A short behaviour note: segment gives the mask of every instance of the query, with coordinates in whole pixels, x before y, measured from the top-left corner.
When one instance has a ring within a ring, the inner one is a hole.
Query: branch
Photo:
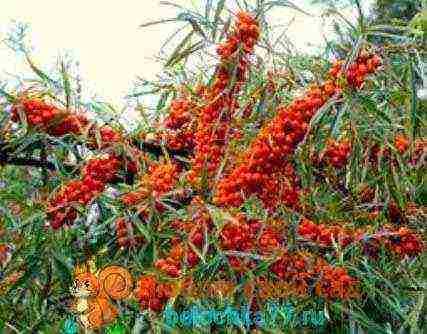
[[[164,153],[161,145],[156,143],[151,142],[147,142],[136,139],[135,139],[131,142],[141,150],[156,155],[156,157],[162,156]],[[165,147],[164,149],[168,152],[169,155],[173,156],[177,156],[188,157],[191,153],[190,151],[186,150],[177,150],[169,149]]]
[[[0,160],[2,164],[3,163],[18,166],[28,166],[45,168],[51,170],[55,170],[56,168],[54,164],[48,161],[38,160],[38,159],[18,158],[8,158],[6,161]]]

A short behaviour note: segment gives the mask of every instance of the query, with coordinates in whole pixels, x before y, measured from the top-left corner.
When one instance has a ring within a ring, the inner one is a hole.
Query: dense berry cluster
[[[327,146],[324,153],[323,158],[327,163],[338,169],[343,168],[346,164],[351,152],[351,148],[350,141],[347,139],[338,142],[330,138],[327,142]]]
[[[408,228],[404,227],[397,228],[389,226],[384,226],[381,230],[368,238],[364,246],[364,248],[371,256],[376,257],[379,251],[379,245],[383,244],[387,249],[402,258],[408,256],[410,257],[420,255],[423,251],[425,247],[422,237],[412,231]]]
[[[24,98],[17,104],[13,106],[12,111],[12,120],[17,123],[20,119],[20,109],[26,117],[27,121],[30,126],[40,126],[46,128],[61,112],[59,109],[53,106],[46,103],[40,99],[34,98],[32,99],[28,98]]]
[[[166,145],[169,149],[178,151],[181,150],[186,150],[191,151],[194,147],[194,122],[195,116],[192,114],[196,112],[196,105],[191,101],[190,97],[181,97],[183,98],[178,98],[172,101],[170,107],[170,113],[163,123],[167,130],[160,134],[160,139],[164,139]]]
[[[89,131],[88,146],[92,148],[102,149],[110,146],[113,144],[121,141],[122,137],[120,133],[107,125],[103,125],[98,128],[96,126],[92,126]]]
[[[235,220],[225,224],[220,233],[220,245],[222,249],[227,250],[246,252],[253,251],[261,253],[268,253],[279,250],[282,245],[283,247],[283,238],[279,230],[271,226],[266,225],[257,220],[247,220],[241,215],[235,216]]]
[[[170,162],[162,163],[151,165],[148,169],[147,173],[142,180],[138,190],[127,193],[121,196],[121,202],[127,206],[135,205],[148,198],[151,196],[155,198],[157,208],[161,211],[163,207],[159,201],[160,197],[172,190],[178,182],[179,172],[178,166]]]
[[[357,281],[349,275],[344,268],[336,267],[332,266],[322,259],[314,256],[308,253],[289,254],[285,253],[282,257],[275,262],[270,268],[272,272],[276,274],[281,280],[289,283],[296,295],[305,296],[310,295],[310,291],[314,288],[315,293],[319,296],[329,299],[348,299],[356,296]]]
[[[176,99],[171,102],[170,111],[169,116],[165,119],[164,124],[168,129],[176,130],[181,128],[189,122],[193,118],[190,112],[191,104],[187,99],[182,98],[180,99]]]
[[[171,285],[166,283],[162,283],[157,280],[154,276],[146,275],[139,278],[136,288],[134,292],[134,295],[138,300],[141,310],[149,309],[155,311],[161,311],[168,300],[170,298],[173,296],[173,289]]]
[[[362,52],[355,61],[355,62],[349,65],[345,74],[343,73],[344,69],[344,61],[339,61],[335,62],[329,73],[335,78],[345,77],[346,80],[349,86],[359,88],[361,88],[364,83],[366,79],[367,75],[374,73],[381,64],[382,63],[381,58],[377,55],[373,54],[373,55],[366,53]]]
[[[252,52],[259,35],[259,28],[256,20],[246,13],[240,13],[236,16],[238,20],[234,29],[225,42],[218,47],[217,51],[220,57],[220,63],[217,67],[212,86],[205,93],[204,99],[207,104],[200,110],[197,129],[194,135],[195,145],[195,154],[192,164],[192,168],[188,176],[189,181],[196,184],[200,183],[202,175],[205,172],[208,178],[214,176],[217,170],[220,165],[225,152],[225,145],[229,136],[230,124],[231,118],[238,106],[236,98],[245,80],[247,70],[249,62],[248,55]],[[234,64],[236,68],[230,65]]]
[[[294,152],[299,142],[303,139],[308,128],[308,123],[315,111],[323,105],[327,99],[334,93],[334,89],[326,90],[327,84],[319,87],[313,87],[304,98],[298,99],[287,108],[283,107],[279,108],[278,115],[263,128],[240,159],[240,163],[220,181],[215,199],[216,204],[227,206],[239,206],[247,198],[255,194],[262,198],[262,193],[268,193],[268,200],[262,199],[265,206],[272,206],[271,197],[281,193],[271,187],[272,175],[278,173],[282,174],[283,166],[288,170],[287,180],[292,186],[296,183],[292,166],[286,162]],[[294,196],[288,201],[296,205]],[[272,189],[277,191],[271,193]],[[296,187],[289,187],[290,190]]]
[[[164,163],[166,164],[161,164],[149,167],[149,173],[150,188],[152,192],[154,197],[158,197],[172,190],[176,184],[178,180],[179,174],[179,170],[176,164],[169,163]]]
[[[64,111],[52,105],[46,103],[42,100],[37,98],[23,98],[20,102],[14,105],[12,109],[12,121],[16,122],[20,121],[19,111],[22,110],[30,127],[39,126],[45,131],[54,136],[62,136],[69,133],[79,134],[84,127],[89,123],[86,117],[79,115],[74,115]]]
[[[360,231],[356,232],[349,229],[346,229],[340,226],[326,226],[322,224],[318,225],[311,221],[303,218],[298,228],[298,234],[305,239],[313,242],[321,246],[328,247],[333,246],[334,241],[342,247],[346,247],[350,244],[363,233]]]
[[[328,299],[339,299],[343,300],[358,296],[356,289],[358,282],[356,279],[350,276],[345,268],[332,266],[322,259],[318,259],[314,271],[318,278],[318,280],[315,286],[315,291],[317,295]]]
[[[277,116],[270,121],[259,133],[246,152],[244,152],[236,166],[219,182],[215,199],[216,204],[224,206],[239,206],[247,198],[254,194],[258,195],[263,192],[264,183],[256,181],[257,187],[254,187],[254,179],[260,180],[270,178],[273,173],[280,171],[287,160],[291,158],[297,146],[305,137],[309,123],[315,112],[325,104],[327,100],[335,94],[340,94],[341,89],[336,78],[340,77],[342,63],[337,63],[330,73],[336,80],[330,80],[319,86],[312,87],[304,97],[295,100],[287,107],[279,107]],[[380,62],[376,56],[369,58],[362,56],[355,62],[360,65],[364,62],[369,63],[369,70],[362,76],[357,76],[357,81],[373,71],[379,66]],[[348,82],[353,82],[353,70],[349,70],[347,76]],[[271,203],[263,201],[265,206],[271,206]]]
[[[371,235],[368,232],[361,229],[355,231],[338,226],[326,226],[322,224],[319,225],[304,218],[300,224],[298,230],[298,234],[305,239],[324,247],[331,247],[334,241],[342,247],[344,247],[356,242],[362,244],[365,253],[370,256],[376,257],[381,244],[391,251],[402,257],[409,256],[415,256],[421,254],[424,247],[421,237],[409,229],[404,227],[397,228],[389,227],[384,227],[378,232]]]
[[[94,198],[105,189],[106,184],[112,180],[116,175],[120,166],[118,158],[114,156],[109,156],[108,158],[102,159],[91,159],[83,169],[83,175],[82,179],[72,181],[65,186],[49,203],[48,209],[51,227],[57,229],[61,227],[65,224],[71,224],[77,217],[77,212],[76,205],[86,205]]]

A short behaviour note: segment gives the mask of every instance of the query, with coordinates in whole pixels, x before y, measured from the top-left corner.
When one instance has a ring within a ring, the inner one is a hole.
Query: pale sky
[[[141,75],[149,79],[155,78],[155,75],[161,71],[161,64],[153,60],[164,41],[178,27],[173,24],[159,25],[142,29],[138,27],[143,22],[176,16],[176,11],[171,7],[158,5],[160,0],[0,0],[0,41],[4,38],[6,32],[10,29],[12,20],[30,23],[30,39],[35,48],[34,59],[38,65],[48,68],[54,64],[59,54],[69,51],[79,60],[82,78],[90,90],[111,101],[119,107],[124,105],[123,96],[129,92],[136,75]],[[322,27],[319,10],[314,10],[303,0],[293,0],[294,3],[310,12],[314,17],[305,16],[294,10],[286,9],[277,10],[272,15],[273,24],[290,24],[288,35],[299,49],[304,49],[307,43],[319,44],[323,41],[322,33],[330,32],[330,27]],[[15,57],[11,51],[0,45],[0,78],[4,78],[5,72],[16,74],[29,72],[23,60]],[[190,6],[203,0],[172,0],[172,2]]]

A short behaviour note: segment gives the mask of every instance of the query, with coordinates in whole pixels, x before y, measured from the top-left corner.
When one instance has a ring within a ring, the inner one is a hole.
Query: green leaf
[[[389,124],[392,124],[392,121],[388,115],[377,107],[377,104],[371,97],[360,95],[359,94],[358,99],[360,99],[362,103],[361,104],[362,108],[378,116]]]
[[[179,20],[176,18],[171,18],[169,19],[164,19],[160,20],[152,21],[145,23],[142,24],[138,27],[143,28],[155,25],[160,24],[171,22],[175,22]]]
[[[52,79],[45,73],[36,66],[31,59],[28,53],[26,51],[25,53],[25,57],[30,67],[44,82],[49,83],[54,86],[56,87],[57,85],[56,81]]]
[[[270,1],[266,3],[265,4],[264,10],[263,12],[265,13],[275,7],[286,7],[291,8],[300,12],[306,15],[311,16],[313,16],[300,8],[290,1],[284,0],[276,0],[274,1]]]
[[[182,50],[191,39],[194,33],[194,30],[193,30],[181,41],[172,53],[169,59],[166,63],[165,67],[171,66],[171,65],[176,63],[177,62],[176,60],[180,55],[181,50]]]
[[[0,96],[4,96],[9,103],[14,103],[16,101],[16,97],[15,97],[12,95],[8,93],[2,88],[0,86]]]
[[[63,260],[59,258],[59,256],[54,255],[54,260],[55,266],[58,272],[60,280],[62,286],[66,288],[67,287],[71,284],[72,280],[72,271]]]
[[[419,128],[419,121],[417,113],[417,91],[416,83],[415,66],[414,61],[412,56],[411,55],[409,64],[410,68],[411,88],[411,103],[410,107],[411,123],[411,130],[412,139],[415,140],[415,138],[419,131],[418,126]]]
[[[64,90],[66,102],[66,106],[67,110],[70,108],[71,98],[71,87],[69,78],[64,61],[61,61],[61,72],[63,83]]]
[[[217,28],[219,25],[220,16],[224,8],[225,2],[225,0],[219,0],[217,5],[216,8],[213,22],[214,28],[212,32],[212,39],[215,40],[217,32]]]
[[[180,54],[175,57],[174,59],[170,59],[166,65],[168,67],[175,65],[182,60],[187,58],[192,54],[203,48],[205,44],[204,45],[204,41],[200,41],[191,45]]]

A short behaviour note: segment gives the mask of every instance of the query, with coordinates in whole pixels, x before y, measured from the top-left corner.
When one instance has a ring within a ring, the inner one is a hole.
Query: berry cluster
[[[246,252],[251,251],[256,251],[262,253],[269,253],[279,249],[283,244],[283,238],[278,230],[272,226],[266,225],[257,220],[246,220],[243,215],[237,215],[234,220],[226,223],[220,233],[220,245],[222,249],[227,250]]]
[[[243,50],[243,52],[248,54],[252,52],[257,41],[259,37],[260,32],[258,23],[249,13],[245,12],[239,12],[237,15],[237,21],[236,26],[232,34],[228,37],[226,42],[218,46],[217,51],[221,58],[221,61],[229,61],[235,54],[239,49],[240,46]]]
[[[422,237],[418,235],[406,227],[394,228],[390,226],[384,226],[380,231],[369,237],[364,247],[374,258],[378,253],[380,244],[383,244],[388,250],[402,258],[408,256],[410,257],[420,255],[424,249],[424,245]]]
[[[144,237],[140,235],[135,235],[135,228],[133,223],[129,221],[124,218],[118,218],[115,223],[116,230],[117,240],[118,245],[122,248],[128,248],[136,246],[142,244],[144,240]]]
[[[84,128],[88,126],[89,121],[85,116],[72,114],[66,111],[61,110],[54,106],[46,103],[40,99],[34,98],[22,98],[19,104],[15,104],[12,109],[12,121],[17,122],[20,120],[19,111],[21,107],[26,116],[29,126],[39,126],[47,133],[53,136],[60,137],[66,134],[74,134],[78,135],[83,133]],[[96,127],[92,126],[89,131],[88,146],[91,148],[104,148],[121,140],[121,136],[119,132],[115,131],[108,125],[102,126],[98,129],[101,143],[98,145],[96,142]]]
[[[362,243],[365,254],[375,258],[379,250],[379,247],[382,243],[386,248],[402,257],[409,256],[415,256],[421,254],[424,247],[422,238],[407,228],[401,227],[397,229],[389,226],[384,227],[378,232],[372,235],[360,229],[356,231],[345,229],[340,226],[326,226],[322,224],[318,225],[304,218],[298,227],[298,234],[304,238],[324,247],[328,247],[332,246],[334,241],[342,247],[345,247],[355,242]]]
[[[178,180],[179,174],[179,169],[176,164],[168,163],[163,164],[159,164],[154,166],[150,166],[149,171],[149,188],[152,190],[153,196],[157,198],[166,193],[172,190],[176,184]]]
[[[281,193],[271,187],[272,181],[272,174],[280,173],[285,165],[289,175],[288,180],[291,185],[296,184],[292,166],[287,161],[295,150],[299,142],[303,139],[308,127],[308,123],[315,111],[322,106],[325,102],[334,92],[325,90],[326,85],[311,89],[305,98],[295,100],[288,108],[280,107],[277,116],[261,130],[246,152],[244,152],[237,166],[219,182],[214,202],[223,206],[240,206],[245,199],[256,194],[261,198],[263,193],[269,195],[262,200],[266,207],[271,206],[271,196]],[[289,202],[295,202],[293,195]],[[272,189],[277,192],[271,193]]]
[[[89,131],[88,145],[90,148],[103,149],[112,145],[113,144],[121,141],[122,137],[120,133],[109,126],[105,125],[98,128],[97,129],[94,125]],[[98,144],[97,137],[97,131],[99,131],[99,142]]]
[[[77,210],[74,204],[86,205],[94,198],[105,189],[105,185],[114,178],[120,166],[119,160],[114,155],[104,159],[91,159],[83,169],[83,179],[72,181],[61,190],[59,194],[50,201],[48,210],[50,218],[50,224],[53,229],[58,229],[67,223],[70,224],[77,218]]]
[[[121,202],[127,206],[131,206],[136,204],[147,198],[151,195],[155,198],[157,206],[160,208],[160,203],[157,203],[161,196],[172,190],[178,182],[179,173],[179,169],[175,164],[169,163],[162,163],[149,166],[148,173],[144,177],[138,190],[127,193],[121,196]]]
[[[186,253],[186,248],[180,243],[176,243],[171,249],[168,256],[166,258],[157,260],[155,263],[155,267],[167,275],[171,277],[179,277],[181,274],[181,263]]]
[[[318,278],[317,282],[315,285],[315,291],[317,295],[327,299],[337,299],[345,300],[353,297],[357,297],[358,295],[355,288],[359,282],[356,279],[350,276],[345,268],[332,266],[322,259],[318,259],[314,271]]]
[[[339,70],[330,72],[336,80],[329,80],[322,85],[312,87],[304,97],[295,100],[287,107],[279,107],[277,116],[266,125],[259,133],[246,152],[244,152],[236,166],[219,182],[214,202],[219,205],[226,206],[239,206],[247,198],[254,194],[258,195],[263,192],[264,186],[262,182],[255,182],[259,186],[254,187],[254,180],[260,180],[270,178],[271,174],[281,170],[287,159],[292,156],[297,146],[304,138],[308,129],[308,125],[315,112],[324,105],[326,101],[335,94],[340,94],[341,90],[337,79],[340,75],[341,63],[333,67]],[[375,70],[380,63],[377,56],[371,58],[359,57],[356,63],[360,64],[364,61],[369,62],[371,67],[367,73],[372,73],[371,69]],[[347,74],[348,81],[352,82],[352,73],[350,70]],[[265,207],[272,204],[263,201]]]
[[[326,226],[322,224],[318,225],[311,221],[304,218],[299,225],[298,230],[298,234],[305,239],[324,247],[328,247],[332,246],[334,242],[338,243],[341,247],[345,247],[352,243],[356,239],[363,233],[359,231],[357,232],[347,229],[343,228],[340,226]]]
[[[373,55],[367,54],[369,53],[362,52],[358,57],[354,63],[349,65],[344,76],[343,69],[344,61],[339,61],[335,62],[329,72],[332,77],[337,78],[345,77],[347,82],[350,87],[361,88],[366,80],[367,75],[374,73],[382,63],[381,58],[377,55],[373,54]]]
[[[286,253],[270,267],[271,271],[277,275],[281,280],[290,283],[293,290],[296,295],[305,296],[309,295],[313,287],[317,295],[329,299],[348,299],[356,296],[355,289],[357,285],[357,281],[348,275],[347,271],[343,268],[332,266],[322,259],[314,256],[310,253],[292,254]]]
[[[191,112],[190,114],[191,104],[187,99],[182,98],[180,99],[176,99],[171,102],[170,112],[167,118],[165,119],[164,124],[168,129],[176,130],[181,128],[191,121],[192,117]]]
[[[406,152],[409,146],[410,142],[408,138],[404,135],[402,134],[400,134],[395,136],[394,145],[397,151],[402,155]]]
[[[323,158],[327,163],[338,169],[343,168],[346,164],[351,152],[351,148],[350,141],[347,139],[338,142],[330,138],[327,142],[327,146],[324,153]]]
[[[44,128],[48,127],[50,122],[52,121],[61,114],[60,110],[54,106],[50,105],[46,103],[40,99],[34,98],[33,99],[27,98],[23,98],[20,102],[12,107],[12,121],[18,122],[20,119],[19,111],[21,107],[25,115],[30,126],[40,126]]]
[[[221,62],[217,67],[212,87],[205,92],[206,106],[202,108],[199,114],[198,126],[194,135],[195,147],[195,154],[192,164],[192,168],[188,175],[188,179],[191,183],[200,184],[202,175],[204,171],[207,173],[208,178],[214,176],[217,170],[220,165],[225,152],[225,145],[229,136],[230,124],[231,118],[238,106],[236,98],[244,82],[249,62],[248,56],[253,50],[256,42],[259,36],[259,26],[255,19],[246,13],[240,13],[236,16],[238,20],[235,27],[225,43],[218,47],[217,52],[220,57]],[[235,64],[235,68],[229,64]]]
[[[38,126],[48,133],[54,136],[62,136],[69,133],[78,134],[80,133],[83,127],[87,126],[88,122],[87,118],[81,115],[74,115],[59,109],[52,105],[46,103],[40,99],[36,98],[31,99],[29,98],[23,98],[20,102],[12,107],[12,121],[17,122],[20,120],[19,111],[21,107],[25,115],[28,123],[30,127]]]
[[[200,261],[199,255],[195,252],[194,248],[201,252],[205,244],[205,232],[211,232],[213,227],[213,223],[209,213],[204,204],[197,196],[192,201],[188,208],[188,216],[191,218],[185,221],[179,220],[174,221],[169,225],[175,232],[181,232],[182,236],[180,237],[175,237],[172,241],[172,247],[166,258],[158,260],[154,266],[169,276],[174,277],[178,277],[182,274],[181,270],[183,261],[186,263],[187,267],[192,268],[197,265]]]
[[[136,288],[134,292],[134,296],[138,299],[141,310],[149,309],[158,312],[162,310],[165,304],[173,295],[173,289],[171,285],[164,283],[160,283],[154,276],[146,275],[139,278]]]

